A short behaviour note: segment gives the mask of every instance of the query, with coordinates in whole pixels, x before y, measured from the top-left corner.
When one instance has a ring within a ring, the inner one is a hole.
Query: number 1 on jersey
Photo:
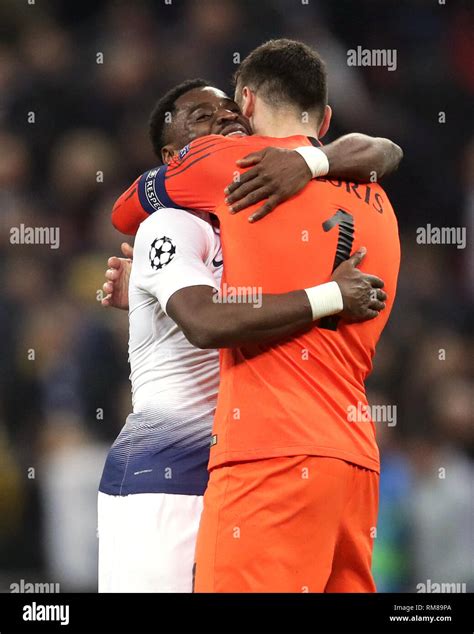
[[[338,238],[332,272],[344,261],[350,258],[354,237],[354,218],[350,213],[339,208],[331,217],[322,224],[323,229],[326,233],[336,226],[338,227]],[[336,316],[330,316],[320,320],[318,327],[331,330],[337,330],[337,326],[340,318]]]

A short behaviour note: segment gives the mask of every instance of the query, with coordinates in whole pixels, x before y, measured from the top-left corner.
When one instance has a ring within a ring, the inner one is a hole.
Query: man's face
[[[170,141],[162,150],[162,156],[165,163],[169,162],[171,156],[193,140],[200,137],[212,134],[217,134],[227,136],[238,134],[251,135],[252,131],[248,119],[242,115],[239,106],[223,92],[215,87],[204,87],[190,90],[176,100],[173,121],[168,131],[168,137]]]

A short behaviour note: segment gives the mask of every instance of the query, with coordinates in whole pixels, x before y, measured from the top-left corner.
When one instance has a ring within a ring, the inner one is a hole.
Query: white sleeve
[[[209,225],[203,220],[183,210],[166,208],[157,211],[142,223],[137,233],[134,246],[133,271],[137,285],[157,298],[162,308],[166,313],[166,305],[171,295],[182,288],[199,285],[207,285],[219,290],[219,285],[212,272],[206,264],[212,256],[214,235]]]

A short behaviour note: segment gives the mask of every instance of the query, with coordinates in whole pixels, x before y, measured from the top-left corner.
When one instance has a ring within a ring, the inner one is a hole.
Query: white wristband
[[[312,174],[312,178],[316,178],[327,175],[329,171],[329,162],[325,153],[319,148],[311,146],[302,146],[295,149],[305,160]]]
[[[327,283],[305,289],[304,289],[308,297],[311,306],[313,317],[313,322],[321,318],[339,313],[343,308],[343,298],[339,286],[335,280]]]

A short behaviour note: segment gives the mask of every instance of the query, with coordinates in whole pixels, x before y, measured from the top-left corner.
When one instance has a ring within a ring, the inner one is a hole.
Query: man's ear
[[[161,152],[162,163],[166,165],[169,164],[174,157],[177,153],[177,152],[173,146],[169,144],[162,147]]]
[[[320,139],[324,137],[324,136],[327,132],[330,126],[330,123],[332,115],[332,110],[330,106],[326,105],[325,107],[324,116],[321,124],[318,131],[318,138]]]
[[[242,104],[241,109],[244,116],[250,119],[254,113],[255,103],[255,94],[245,85],[242,90]]]

